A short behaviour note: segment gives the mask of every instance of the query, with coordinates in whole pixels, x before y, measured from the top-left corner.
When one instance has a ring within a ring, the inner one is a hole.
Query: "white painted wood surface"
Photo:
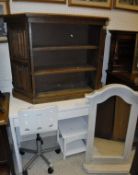
[[[15,128],[19,128],[19,117],[18,115],[20,110],[36,109],[48,107],[52,105],[56,105],[58,107],[57,120],[59,121],[64,119],[75,118],[79,116],[87,116],[88,114],[88,104],[86,104],[86,99],[84,98],[67,100],[63,101],[53,102],[38,104],[32,104],[16,98],[11,95],[10,97],[9,114],[10,125],[11,137],[13,141],[13,154],[14,160],[16,167],[16,173],[18,174],[22,172],[22,162],[18,147],[19,147],[19,145],[17,137],[17,129]]]
[[[132,152],[132,147],[134,136],[136,125],[138,114],[138,92],[134,91],[128,87],[124,85],[117,84],[113,84],[111,85],[107,85],[100,89],[93,92],[93,93],[86,95],[86,98],[89,105],[89,110],[88,129],[87,147],[86,152],[85,163],[84,163],[86,168],[87,166],[85,165],[90,165],[92,163],[97,162],[103,164],[111,164],[122,163],[128,161]],[[97,105],[105,101],[112,96],[118,96],[123,99],[126,103],[130,104],[131,108],[130,113],[129,120],[126,137],[123,153],[122,155],[114,156],[110,155],[112,156],[96,156],[94,153],[95,149],[94,148],[95,126],[96,121]],[[89,168],[92,167],[94,166],[89,166]],[[108,173],[108,168],[107,171]]]
[[[69,119],[65,119],[58,122],[58,132],[57,139],[62,151],[64,159],[67,158],[65,157],[71,155],[86,151],[86,143],[85,139],[87,138],[87,122],[88,124],[87,117],[85,116],[81,117],[77,117]]]
[[[132,151],[130,158],[129,157],[128,161],[120,163],[111,164],[111,163],[106,164],[102,163],[95,163],[87,164],[83,164],[83,168],[85,169],[87,173],[90,173],[96,175],[101,174],[106,175],[108,174],[113,175],[117,174],[115,175],[129,175],[129,171],[130,171],[134,156],[135,151]]]

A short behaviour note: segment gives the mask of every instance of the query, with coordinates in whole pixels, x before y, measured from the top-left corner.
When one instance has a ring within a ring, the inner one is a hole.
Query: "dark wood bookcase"
[[[104,27],[109,18],[95,17],[90,17],[67,15],[41,14],[31,14],[19,14],[9,15],[5,17],[5,22],[7,23],[9,47],[11,64],[13,81],[13,96],[23,99],[32,103],[37,103],[60,100],[83,97],[85,93],[89,93],[94,89],[98,88],[102,85],[100,81],[103,61],[103,57],[105,34]]]
[[[111,33],[111,44],[110,51],[109,64],[107,72],[107,84],[115,83],[119,83],[124,84],[130,87],[135,90],[138,90],[138,32],[126,31],[110,31]],[[128,119],[130,109],[128,104],[127,104],[117,97],[116,99],[112,101],[110,99],[110,105],[116,103],[117,103],[117,110],[116,114],[118,114],[112,116],[113,125],[114,129],[113,136],[116,139],[125,139],[126,134],[126,130],[129,118]],[[136,147],[136,151],[135,158],[133,162],[133,165],[131,169],[131,173],[134,174],[138,174],[137,162],[138,158],[138,123],[137,121],[137,126],[135,134],[134,144]],[[106,109],[108,110],[108,105]]]
[[[111,33],[111,41],[110,52],[109,63],[107,73],[107,84],[116,83],[124,84],[130,87],[135,90],[138,90],[138,32],[126,31],[110,31]],[[124,139],[126,134],[126,130],[128,121],[129,111],[129,105],[122,101],[122,100],[118,98],[116,99],[118,106],[118,110],[117,114],[118,115],[113,117],[114,122],[114,126],[116,129],[115,133],[114,131],[114,136],[115,138]]]
[[[109,63],[109,67],[107,73],[107,83],[121,83],[127,85],[136,90],[138,90],[138,32],[117,31],[111,31],[111,45]]]
[[[124,31],[118,31],[112,30],[111,33],[111,38],[110,51],[108,68],[107,73],[107,84],[115,83],[124,84],[136,90],[138,90],[138,32]],[[103,104],[99,105],[99,108],[97,112],[97,118],[96,135],[105,138],[111,138],[115,140],[124,140],[126,136],[127,127],[128,125],[130,106],[124,102],[121,98],[117,97],[113,97],[109,99]]]

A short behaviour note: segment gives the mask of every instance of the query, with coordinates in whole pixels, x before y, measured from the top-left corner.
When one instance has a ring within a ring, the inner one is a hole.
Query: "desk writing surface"
[[[83,108],[87,110],[88,106],[87,102],[86,104],[86,99],[84,98],[74,99],[70,100],[66,100],[62,101],[52,102],[37,104],[32,104],[22,100],[16,98],[12,96],[12,95],[11,93],[10,98],[9,113],[9,117],[12,118],[17,118],[17,115],[19,111],[23,109],[34,108],[41,108],[52,105],[56,105],[58,108],[59,113],[63,113],[67,111],[70,111],[74,109],[76,110],[83,109]],[[88,111],[84,112],[87,113],[87,112]]]

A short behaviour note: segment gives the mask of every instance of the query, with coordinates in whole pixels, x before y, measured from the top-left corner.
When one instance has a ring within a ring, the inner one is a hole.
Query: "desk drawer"
[[[48,108],[48,111],[47,108],[39,109],[29,109],[25,111],[20,111],[19,114],[19,119],[20,135],[27,135],[31,134],[42,133],[57,130],[57,117],[56,115],[58,114],[55,107],[54,109],[52,106],[52,108]]]

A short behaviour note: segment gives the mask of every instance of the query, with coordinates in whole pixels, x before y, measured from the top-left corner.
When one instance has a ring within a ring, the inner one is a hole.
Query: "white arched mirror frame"
[[[88,102],[89,106],[89,111],[88,130],[87,145],[86,152],[85,163],[88,164],[92,161],[94,162],[95,161],[109,163],[115,163],[122,162],[128,160],[132,150],[132,146],[135,132],[136,125],[138,114],[138,92],[135,91],[128,87],[124,85],[116,84],[110,84],[112,85],[107,85],[102,88],[98,90],[95,90],[93,93],[86,95],[86,98]],[[98,104],[104,102],[104,101],[113,96],[118,96],[124,100],[127,103],[131,105],[129,119],[129,121],[126,136],[123,154],[118,156],[95,156],[94,153],[94,146],[95,128],[96,120],[97,106]]]

